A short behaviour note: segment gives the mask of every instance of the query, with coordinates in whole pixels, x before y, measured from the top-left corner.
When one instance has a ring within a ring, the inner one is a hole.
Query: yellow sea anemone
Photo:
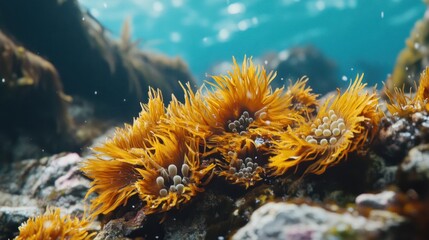
[[[93,239],[96,233],[89,233],[87,229],[90,223],[87,219],[80,219],[76,217],[72,217],[68,215],[61,216],[60,209],[49,208],[43,215],[31,218],[26,222],[22,224],[19,228],[19,236],[17,236],[16,240],[54,240],[58,239],[79,240],[88,240]]]
[[[126,204],[129,198],[138,193],[134,183],[143,177],[138,173],[138,169],[143,167],[143,161],[139,155],[135,153],[137,148],[143,150],[150,146],[151,140],[161,124],[162,120],[165,116],[165,109],[161,93],[151,89],[149,92],[149,100],[147,104],[142,105],[142,110],[138,118],[134,120],[133,125],[127,125],[123,128],[118,128],[113,138],[107,141],[99,147],[93,148],[97,153],[95,157],[84,162],[81,169],[88,178],[92,179],[91,186],[86,196],[88,197],[91,193],[98,193],[98,196],[91,200],[91,216],[96,216],[100,214],[106,214],[114,210],[118,207]]]
[[[225,132],[233,132],[244,134],[249,128],[258,127],[281,128],[290,124],[291,120],[289,114],[295,114],[295,112],[289,109],[291,105],[292,97],[286,94],[283,88],[279,88],[272,90],[270,84],[274,79],[276,74],[272,72],[267,73],[263,66],[255,66],[251,59],[244,58],[241,68],[233,58],[233,71],[227,73],[229,75],[213,76],[214,82],[209,84],[214,88],[207,93],[207,100],[209,111],[215,116],[217,125],[213,127],[218,130],[215,134],[222,134]]]
[[[141,199],[145,202],[144,211],[147,214],[158,212],[165,212],[175,207],[177,208],[189,201],[199,192],[203,191],[202,186],[205,180],[210,180],[210,171],[214,168],[214,164],[209,164],[201,161],[200,156],[198,139],[187,136],[187,132],[181,129],[170,126],[159,133],[152,140],[151,147],[146,150],[135,152],[141,154],[142,158],[146,160],[143,168],[137,170],[142,177],[139,181],[135,184]]]
[[[303,120],[297,119],[297,128],[292,129],[290,126],[285,133],[280,133],[280,141],[274,143],[273,157],[269,158],[269,165],[273,170],[273,175],[282,175],[292,168],[296,168],[301,164],[306,163],[305,173],[309,173],[322,174],[327,168],[336,164],[346,157],[350,153],[359,149],[372,139],[377,130],[380,119],[380,113],[378,109],[378,99],[375,94],[362,91],[367,84],[362,84],[362,76],[358,77],[342,95],[338,90],[338,94],[328,99],[321,107],[316,117],[308,120]]]
[[[291,83],[287,90],[287,95],[291,97],[291,102],[290,109],[297,111],[300,115],[308,117],[312,114],[317,112],[318,104],[317,99],[318,95],[313,93],[311,87],[307,86],[306,85],[309,79],[307,77],[303,77],[297,81],[293,84]]]
[[[386,91],[386,94],[390,101],[390,104],[387,104],[388,111],[393,115],[401,117],[408,117],[417,112],[424,111],[429,112],[429,104],[428,100],[429,96],[429,68],[427,68],[421,73],[419,85],[417,88],[417,91],[413,97],[405,95],[404,90],[402,89],[395,88],[393,93]]]

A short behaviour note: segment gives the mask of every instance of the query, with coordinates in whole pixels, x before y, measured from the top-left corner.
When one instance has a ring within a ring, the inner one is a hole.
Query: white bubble
[[[254,17],[251,19],[252,23],[252,24],[256,25],[260,22],[259,21],[257,17]]]
[[[6,79],[5,81],[5,78],[2,78],[1,82],[2,80],[2,83],[5,83]]]
[[[380,13],[382,19],[383,17],[384,19],[384,11],[381,11],[381,15]]]
[[[225,40],[229,39],[230,35],[230,32],[226,29],[224,28],[220,30],[218,34],[218,40],[223,41],[227,41]]]
[[[107,8],[107,3],[103,3],[104,8]]]
[[[181,41],[181,34],[178,32],[173,32],[171,33],[170,34],[170,38],[171,42],[175,42],[176,43]]]
[[[266,61],[265,59],[264,64],[267,65],[268,63],[267,59]]]
[[[181,7],[183,4],[183,0],[172,0],[171,2],[174,7]]]
[[[279,60],[283,60],[282,61],[287,59],[288,58],[290,54],[288,50],[284,50],[280,52],[279,52],[278,56]]]
[[[98,91],[94,91],[94,95],[97,95],[98,93]]]
[[[123,102],[126,102],[126,99],[124,97]]]
[[[155,1],[152,6],[153,10],[158,13],[162,12],[164,9],[164,5],[159,1]]]
[[[319,1],[316,2],[315,6],[317,10],[322,11],[324,10],[326,6],[324,1],[319,0]]]
[[[347,76],[343,75],[341,79],[344,81],[347,81],[348,77],[347,79]]]
[[[85,21],[85,19],[86,18],[82,17],[82,21]]]
[[[247,20],[244,20],[240,21],[237,25],[238,29],[242,31],[244,31],[248,29],[249,27],[249,21]]]
[[[240,3],[235,3],[228,5],[227,10],[227,12],[230,14],[237,14],[241,13],[245,11],[245,7],[244,4]]]

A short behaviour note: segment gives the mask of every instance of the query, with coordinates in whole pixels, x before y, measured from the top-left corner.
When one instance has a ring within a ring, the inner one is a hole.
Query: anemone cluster
[[[356,78],[345,92],[338,91],[321,104],[309,86],[305,86],[308,79],[304,77],[288,87],[272,89],[271,84],[276,74],[272,72],[267,73],[263,66],[255,66],[251,59],[244,58],[241,67],[233,58],[233,69],[227,75],[213,76],[213,80],[195,91],[187,84],[181,86],[184,90],[184,101],[180,102],[173,96],[171,101],[166,107],[160,91],[150,90],[148,103],[142,105],[142,111],[132,124],[118,129],[114,137],[95,149],[96,155],[84,163],[81,169],[92,181],[87,197],[94,192],[98,194],[91,201],[91,216],[110,213],[119,207],[124,206],[131,197],[138,196],[142,204],[142,209],[145,214],[158,213],[181,207],[203,190],[213,177],[224,179],[224,183],[237,185],[248,188],[267,178],[286,177],[294,172],[298,168],[304,168],[304,173],[322,174],[326,169],[345,159],[349,153],[357,151],[369,144],[377,130],[381,115],[378,109],[378,99],[374,91],[365,91],[361,76]]]

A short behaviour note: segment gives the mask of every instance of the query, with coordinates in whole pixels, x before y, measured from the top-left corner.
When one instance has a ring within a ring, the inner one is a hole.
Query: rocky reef
[[[129,23],[125,23],[121,42],[110,39],[100,25],[86,13],[82,13],[75,1],[50,1],[40,5],[19,0],[0,3],[0,52],[0,76],[6,79],[0,86],[0,103],[11,115],[18,114],[8,103],[20,103],[23,107],[18,116],[27,120],[20,124],[11,120],[4,133],[7,139],[23,132],[33,139],[41,130],[45,142],[33,141],[34,154],[28,152],[22,156],[16,144],[3,144],[2,148],[11,148],[17,154],[3,154],[0,172],[0,239],[317,239],[427,239],[429,235],[429,67],[419,71],[415,91],[409,95],[391,79],[382,95],[368,84],[361,74],[349,83],[348,88],[322,95],[325,91],[313,91],[312,77],[296,76],[297,81],[276,85],[280,72],[270,71],[246,56],[241,63],[234,59],[229,74],[214,75],[211,81],[196,90],[183,62],[140,52],[129,36]],[[59,11],[47,11],[54,16],[76,21],[69,30],[80,36],[69,41],[62,36],[41,34],[44,27],[60,28],[56,23],[33,21],[34,41],[30,41],[24,28],[28,19],[19,20],[11,13],[18,8],[31,17],[47,5]],[[123,97],[132,105],[143,99],[140,112],[131,123],[118,128],[112,126],[133,112],[119,112],[124,106]],[[66,45],[65,55],[76,57],[65,59],[45,44],[46,40]],[[40,147],[51,143],[45,139],[55,139],[59,147],[40,155]],[[68,138],[75,148],[68,148],[59,140]],[[105,121],[101,119],[119,113],[117,119]],[[78,46],[86,51],[69,53]],[[101,74],[90,73],[90,69],[100,69]],[[34,125],[27,125],[29,112]],[[72,72],[71,62],[80,71]],[[32,102],[25,101],[31,95]]]

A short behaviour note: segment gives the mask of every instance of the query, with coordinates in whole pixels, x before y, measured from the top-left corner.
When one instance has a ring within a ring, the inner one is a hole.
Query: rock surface
[[[82,215],[84,210],[84,198],[90,182],[82,176],[78,166],[82,159],[77,153],[65,153],[39,159],[33,159],[7,164],[0,169],[0,227],[0,239],[5,239],[14,237],[10,235],[17,232],[18,226],[29,218],[44,212],[44,209],[48,206],[53,206],[60,207],[63,214]]]
[[[398,174],[398,186],[404,191],[412,190],[417,192],[421,197],[428,197],[429,189],[429,144],[424,144],[411,149],[408,154],[404,161],[399,165]]]
[[[244,239],[340,239],[365,239],[371,236],[380,236],[381,232],[396,224],[398,224],[402,221],[400,217],[392,218],[391,214],[386,212],[386,218],[370,219],[347,212],[342,214],[330,212],[322,208],[310,206],[305,204],[299,205],[287,203],[268,203],[255,211],[252,215],[249,223],[238,231],[232,238],[233,240]]]

